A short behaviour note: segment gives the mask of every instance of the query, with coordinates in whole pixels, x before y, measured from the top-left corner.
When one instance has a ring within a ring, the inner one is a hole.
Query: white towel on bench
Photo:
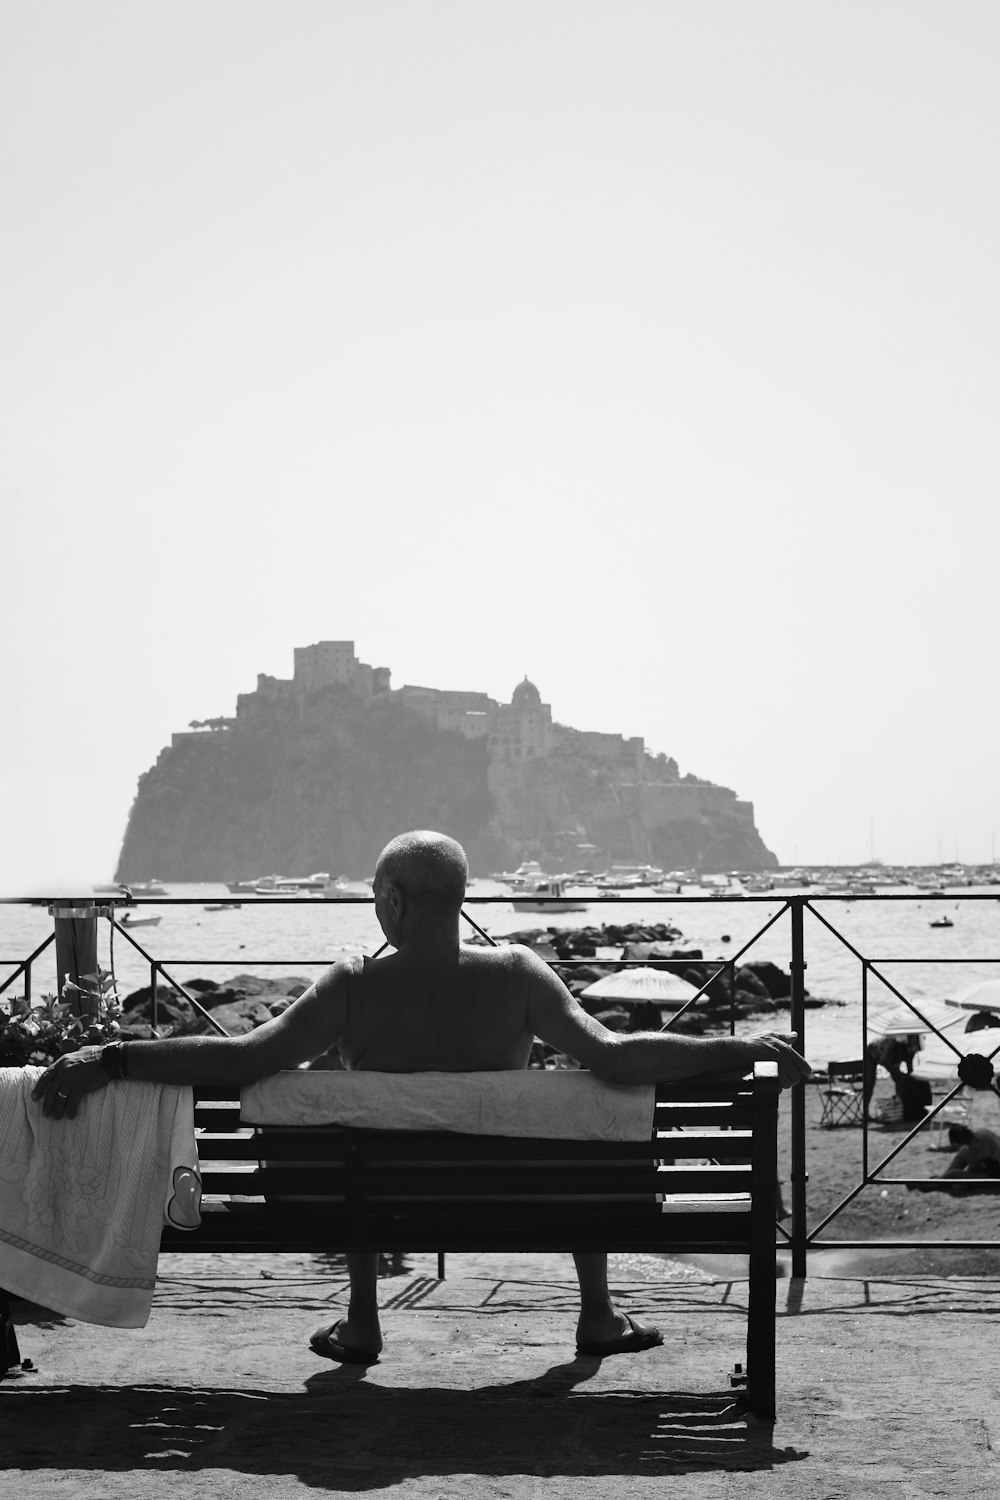
[[[0,1069],[0,1288],[65,1315],[105,1326],[140,1327],[147,1323],[155,1284],[161,1228],[165,1222],[192,1229],[200,1220],[200,1180],[194,1133],[191,1089],[139,1082],[111,1086],[86,1096],[72,1121],[46,1117],[30,1094],[42,1068]]]
[[[245,1124],[308,1125],[334,1124],[368,1128],[437,1131],[528,1138],[617,1141],[651,1139],[655,1102],[654,1086],[622,1086],[607,1083],[582,1070],[538,1070],[461,1073],[392,1073],[295,1070],[279,1073],[243,1088],[240,1117]]]

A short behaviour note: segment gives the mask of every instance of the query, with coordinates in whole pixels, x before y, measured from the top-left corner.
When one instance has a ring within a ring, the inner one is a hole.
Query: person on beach
[[[863,1078],[863,1108],[865,1119],[869,1118],[869,1108],[876,1081],[878,1067],[882,1066],[892,1079],[899,1094],[904,1066],[907,1074],[912,1074],[914,1058],[919,1050],[921,1039],[918,1032],[904,1036],[886,1035],[873,1038],[865,1048]]]
[[[812,1071],[787,1034],[697,1038],[660,1032],[619,1033],[587,1014],[552,970],[528,948],[517,945],[483,948],[461,944],[460,915],[469,873],[465,853],[456,840],[436,832],[416,831],[394,838],[379,856],[373,886],[376,917],[393,952],[375,959],[357,957],[337,963],[280,1015],[251,1032],[230,1038],[200,1036],[95,1045],[57,1059],[40,1077],[33,1092],[46,1114],[72,1118],[86,1094],[122,1077],[162,1083],[243,1085],[286,1069],[296,1068],[337,1046],[347,1069],[390,1072],[519,1070],[526,1068],[536,1036],[604,1080],[620,1084],[647,1084],[721,1071],[749,1071],[756,1061],[775,1061],[782,1086],[798,1083]],[[616,1309],[608,1289],[606,1254],[574,1254],[580,1293],[577,1351],[598,1356],[649,1348],[663,1342],[661,1333]],[[346,1317],[313,1333],[309,1343],[316,1354],[344,1363],[373,1364],[383,1348],[377,1297],[378,1255],[351,1253],[347,1257],[351,1296]]]
[[[957,1151],[943,1174],[943,1178],[1000,1178],[1000,1138],[990,1130],[983,1128],[974,1130],[966,1125],[957,1122],[949,1127],[949,1142]]]
[[[942,1191],[957,1194],[962,1193],[961,1183],[1000,1178],[1000,1137],[986,1128],[974,1129],[960,1122],[949,1126],[949,1143],[958,1149],[944,1172],[931,1183],[908,1184],[908,1190],[924,1192]],[[935,1187],[938,1182],[943,1185],[939,1188]]]

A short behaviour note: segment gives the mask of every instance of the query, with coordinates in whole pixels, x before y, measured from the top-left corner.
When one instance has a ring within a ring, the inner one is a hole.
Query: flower
[[[35,1003],[22,996],[0,998],[0,1067],[24,1066],[28,1064],[46,1065],[62,1055],[90,1044],[98,1045],[113,1040],[120,1031],[121,1006],[113,976],[100,968],[96,973],[80,976],[80,982],[65,981],[61,996],[46,995]]]

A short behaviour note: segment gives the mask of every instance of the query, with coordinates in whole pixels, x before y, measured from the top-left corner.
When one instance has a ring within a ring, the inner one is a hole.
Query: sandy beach
[[[952,1250],[832,1251],[822,1257],[830,1274],[862,1274],[868,1269],[924,1275],[988,1275],[1000,1270],[1000,1185],[961,1195],[943,1191],[915,1192],[886,1178],[941,1176],[951,1158],[951,1150],[930,1150],[930,1132],[926,1125],[880,1175],[883,1181],[865,1187],[824,1230],[822,1238],[832,1240],[997,1240],[997,1250]],[[863,1130],[859,1127],[820,1128],[823,1081],[806,1084],[807,1221],[811,1230],[856,1188],[862,1173]],[[868,1142],[869,1172],[878,1171],[878,1166],[903,1140],[912,1126],[869,1126]],[[779,1134],[779,1171],[787,1206],[791,1198],[790,1094],[782,1094]],[[1000,1099],[986,1091],[973,1096],[970,1125],[1000,1131]],[[873,1108],[891,1097],[892,1085],[886,1079],[878,1084]],[[823,1274],[819,1256],[812,1264]]]

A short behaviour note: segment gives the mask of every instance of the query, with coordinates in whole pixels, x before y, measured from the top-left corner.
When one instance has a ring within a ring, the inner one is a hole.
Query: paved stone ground
[[[318,1361],[304,1342],[313,1327],[336,1317],[346,1283],[341,1268],[316,1256],[259,1258],[164,1256],[153,1314],[144,1331],[96,1329],[20,1306],[22,1351],[38,1369],[0,1386],[0,1448],[8,1494],[93,1500],[274,1496],[284,1500],[311,1494],[426,1497],[670,1497],[674,1500],[858,1500],[995,1499],[1000,1493],[1000,1383],[997,1376],[1000,1285],[966,1278],[851,1277],[778,1282],[778,1422],[772,1427],[744,1416],[731,1398],[727,1379],[745,1339],[745,1283],[685,1267],[673,1278],[619,1282],[622,1305],[657,1320],[668,1336],[662,1349],[600,1361],[574,1355],[575,1296],[564,1257],[449,1257],[447,1281],[436,1282],[433,1257],[414,1257],[409,1274],[383,1281],[387,1350],[368,1372]],[[649,1278],[659,1266],[628,1267]]]

